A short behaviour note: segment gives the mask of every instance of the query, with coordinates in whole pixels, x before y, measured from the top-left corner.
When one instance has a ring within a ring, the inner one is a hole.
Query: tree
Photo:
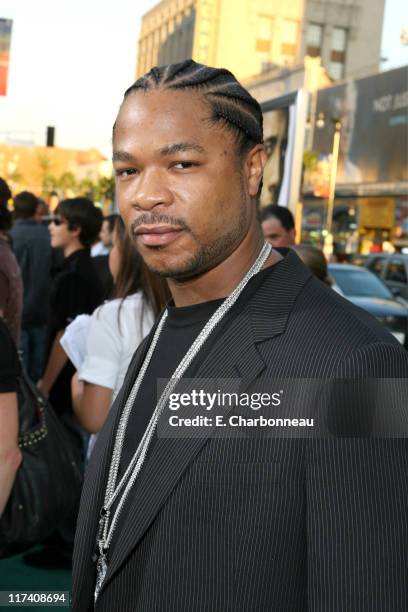
[[[11,187],[12,192],[16,192],[21,190],[24,182],[24,178],[22,173],[15,167],[8,171],[6,177],[10,187]]]
[[[115,189],[115,182],[113,177],[99,177],[97,184],[97,198],[103,202],[107,200],[113,201],[114,197]]]
[[[75,176],[73,173],[68,171],[63,173],[59,178],[57,182],[57,186],[64,196],[69,194],[68,192],[76,193],[77,189],[77,181]]]
[[[51,171],[52,165],[52,160],[44,153],[39,153],[37,157],[37,161],[40,168],[40,172],[42,188],[43,195],[48,195],[50,191],[56,190],[58,181]]]

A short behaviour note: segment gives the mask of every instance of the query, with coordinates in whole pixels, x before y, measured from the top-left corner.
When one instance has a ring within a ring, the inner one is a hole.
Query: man
[[[166,413],[157,379],[171,379],[166,390],[177,388],[178,379],[240,381],[243,390],[278,379],[288,380],[287,392],[301,380],[358,376],[403,378],[408,372],[408,358],[399,344],[375,321],[314,278],[293,251],[268,252],[257,217],[256,202],[265,161],[260,107],[229,71],[206,67],[190,61],[151,70],[127,91],[114,127],[113,152],[119,210],[147,266],[167,278],[173,298],[159,322],[135,353],[124,384],[97,442],[88,469],[77,527],[73,577],[73,610],[168,611],[322,611],[403,610],[406,603],[407,502],[406,468],[408,456],[405,440],[297,439],[285,436],[267,437],[255,428],[222,435],[211,426],[194,435],[171,436],[155,425]],[[236,415],[237,406],[232,405],[229,414]]]
[[[60,201],[49,227],[52,247],[62,249],[64,257],[63,265],[53,280],[50,292],[50,315],[48,327],[49,337],[48,357],[43,377],[39,384],[41,390],[50,400],[57,413],[61,414],[65,413],[72,414],[70,383],[75,370],[69,361],[59,342],[68,324],[79,314],[91,314],[103,301],[103,291],[102,286],[96,274],[90,254],[90,247],[100,230],[103,215],[88,198],[80,197]]]
[[[39,202],[35,195],[27,191],[23,191],[14,198],[14,207],[15,223],[10,233],[13,241],[13,249],[16,255],[21,271],[24,291],[21,340],[21,348],[25,365],[30,378],[36,383],[40,378],[44,367],[48,313],[48,299],[51,271],[51,248],[49,234],[47,228],[38,223],[36,217]]]
[[[293,216],[289,209],[285,207],[276,205],[270,205],[260,210],[261,214],[262,228],[265,239],[275,248],[282,247],[289,247],[295,244],[295,225]]]

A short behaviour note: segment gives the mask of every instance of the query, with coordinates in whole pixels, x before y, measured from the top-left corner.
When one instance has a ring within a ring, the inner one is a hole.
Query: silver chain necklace
[[[255,262],[235,289],[223,302],[211,317],[196,338],[178,365],[160,397],[152,416],[140,442],[120,482],[116,485],[126,430],[131,411],[168,315],[167,309],[159,322],[150,346],[127,400],[119,422],[114,445],[100,521],[97,542],[99,553],[97,561],[97,576],[94,596],[96,601],[105,578],[108,566],[107,555],[120,514],[128,495],[140,472],[159,419],[170,395],[208,337],[236,301],[250,279],[259,272],[270,254],[271,247],[266,241]],[[113,504],[123,489],[123,492],[119,500],[111,521],[110,517]]]

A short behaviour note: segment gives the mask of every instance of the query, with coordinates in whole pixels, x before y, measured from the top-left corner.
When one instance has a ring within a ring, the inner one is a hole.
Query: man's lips
[[[149,246],[166,245],[175,240],[181,233],[184,229],[173,226],[165,225],[156,225],[152,226],[141,226],[136,229],[135,234],[141,240],[142,244],[149,245]]]

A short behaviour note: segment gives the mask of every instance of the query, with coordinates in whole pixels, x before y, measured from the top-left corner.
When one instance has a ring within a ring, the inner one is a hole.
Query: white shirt
[[[100,241],[92,246],[91,249],[91,257],[94,257],[102,255],[108,255],[110,251],[110,248],[105,246],[102,242],[103,241]]]
[[[142,293],[138,292],[124,299],[116,299],[108,302],[96,309],[91,318],[87,343],[85,360],[79,371],[79,379],[91,383],[112,389],[112,404],[123,383],[131,359],[138,346],[151,329],[154,321],[154,316],[151,308],[147,306],[143,299]],[[96,440],[96,436],[91,436],[88,452],[88,457]]]

